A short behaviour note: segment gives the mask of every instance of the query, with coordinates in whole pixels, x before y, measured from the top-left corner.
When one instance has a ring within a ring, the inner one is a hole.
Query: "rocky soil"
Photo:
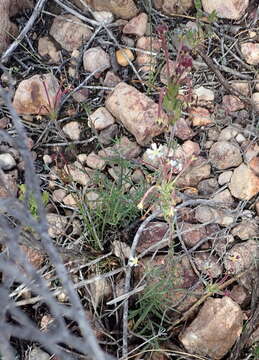
[[[204,359],[242,360],[259,358],[259,275],[258,271],[259,207],[259,74],[258,1],[166,0],[87,0],[21,1],[18,5],[10,0],[0,0],[0,43],[1,66],[0,95],[0,204],[2,295],[3,308],[1,319],[0,350],[3,359]]]

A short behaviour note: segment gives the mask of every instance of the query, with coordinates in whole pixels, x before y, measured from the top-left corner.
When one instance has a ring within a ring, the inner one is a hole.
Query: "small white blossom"
[[[178,160],[174,159],[175,160],[169,160],[170,167],[171,165],[175,170],[180,172],[183,168],[183,167],[182,163]]]
[[[159,148],[156,143],[152,143],[150,147],[152,148],[146,150],[146,154],[149,159],[151,160],[155,160],[164,156],[165,154],[165,147],[163,145],[159,145]]]
[[[134,267],[138,266],[138,258],[137,257],[133,257],[129,259],[128,264],[130,267]]]

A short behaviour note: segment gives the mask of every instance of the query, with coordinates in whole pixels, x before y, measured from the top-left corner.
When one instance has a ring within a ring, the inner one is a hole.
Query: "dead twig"
[[[204,53],[200,50],[197,50],[198,54],[201,56],[204,61],[208,66],[214,73],[217,77],[219,81],[223,86],[226,90],[227,90],[232,94],[238,97],[243,101],[253,108],[255,106],[253,101],[247,97],[245,96],[237,90],[232,87],[224,77],[220,71],[214,64],[212,60]]]
[[[26,36],[32,27],[34,23],[40,14],[47,0],[39,0],[36,5],[30,18],[21,32],[16,39],[8,48],[4,53],[1,58],[1,62],[3,63],[7,61],[20,43]]]

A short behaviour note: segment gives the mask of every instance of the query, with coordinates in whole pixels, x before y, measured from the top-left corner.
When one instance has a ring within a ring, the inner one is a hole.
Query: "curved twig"
[[[32,27],[34,23],[39,15],[47,0],[39,0],[36,5],[31,16],[29,20],[21,32],[16,39],[8,48],[4,53],[1,58],[1,60],[3,63],[7,61],[12,54],[20,43],[25,37],[26,35]]]

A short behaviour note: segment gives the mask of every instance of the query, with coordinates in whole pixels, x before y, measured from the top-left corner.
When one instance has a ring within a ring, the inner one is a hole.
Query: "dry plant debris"
[[[151,359],[258,360],[259,299],[258,248],[259,230],[259,76],[258,5],[256,1],[174,0],[54,0],[18,1],[0,0],[0,97],[0,267],[1,275],[0,292],[1,308],[0,357],[4,359]]]

